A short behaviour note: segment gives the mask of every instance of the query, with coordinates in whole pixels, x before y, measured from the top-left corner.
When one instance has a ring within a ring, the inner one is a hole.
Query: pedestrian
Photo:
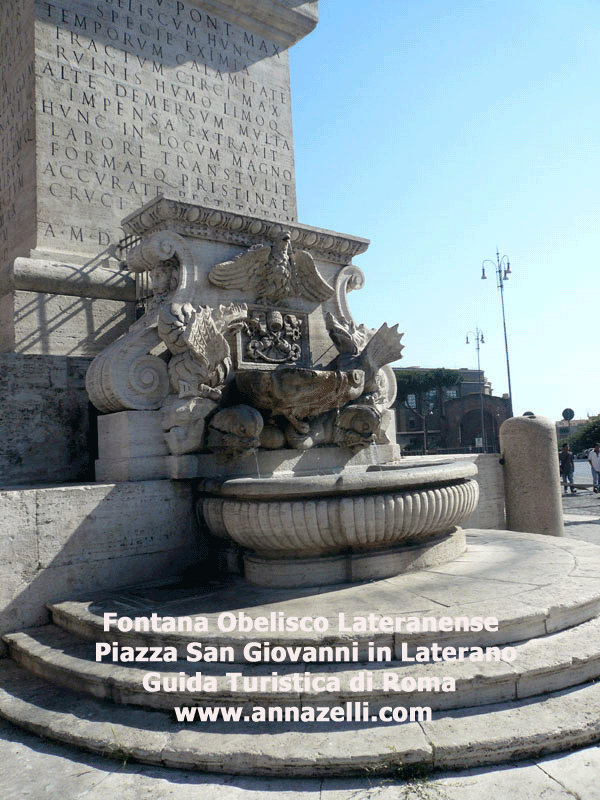
[[[588,458],[591,468],[593,483],[593,491],[597,494],[600,490],[600,444],[596,443],[593,448],[588,454]]]
[[[567,484],[570,483],[571,494],[575,494],[576,490],[574,487],[574,457],[572,452],[570,451],[568,443],[563,444],[561,452],[559,454],[559,469],[563,484],[564,484],[564,493],[568,494],[568,488]]]

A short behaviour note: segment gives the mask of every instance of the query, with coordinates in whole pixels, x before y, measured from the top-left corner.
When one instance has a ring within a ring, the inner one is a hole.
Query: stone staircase
[[[203,587],[149,586],[132,588],[101,597],[52,605],[52,625],[4,636],[12,659],[0,663],[0,715],[37,734],[113,757],[175,767],[233,774],[296,776],[399,772],[484,766],[574,748],[600,740],[600,599],[600,547],[574,540],[495,531],[467,531],[468,551],[452,564],[375,582],[316,589],[272,590],[248,586],[240,580]],[[418,632],[339,631],[340,613],[347,627],[354,618],[366,618],[371,613],[393,617],[497,617],[499,630]],[[206,633],[103,630],[105,612],[128,618],[149,616],[154,612],[164,619],[200,615],[209,621]],[[321,616],[330,622],[327,632],[221,631],[216,621],[223,612],[250,620]],[[173,662],[115,662],[95,659],[97,642],[117,643],[119,647],[172,647],[178,651]],[[442,647],[498,647],[505,660],[412,661],[435,641]],[[178,722],[173,708],[202,708],[207,715],[217,707],[238,709],[239,720]],[[146,691],[142,678],[151,671],[179,683],[201,671],[204,688]],[[298,661],[293,648],[337,647],[348,647],[352,662]],[[185,659],[191,641],[222,650],[225,660],[191,662]],[[431,717],[416,710],[414,721],[381,721],[394,708],[431,709]],[[248,663],[243,650],[250,640],[261,653],[268,647],[275,660]],[[296,721],[294,709],[302,709],[306,719],[316,717],[320,708],[344,720]],[[276,716],[290,721],[252,721],[257,706]],[[239,677],[235,687],[227,673],[242,673],[251,684],[246,692]],[[373,648],[381,648],[386,661],[372,661]],[[356,685],[361,674],[366,685]]]

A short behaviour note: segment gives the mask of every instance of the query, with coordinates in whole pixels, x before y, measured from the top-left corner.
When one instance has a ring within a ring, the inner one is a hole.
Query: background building
[[[438,369],[434,370],[417,367],[393,368],[400,385],[395,407],[397,427],[397,440],[405,452],[417,453],[428,452],[472,452],[476,451],[499,452],[498,430],[502,422],[510,416],[509,396],[493,397],[491,384],[482,371],[464,368],[453,370]],[[407,378],[416,378],[414,391],[403,391],[407,384]],[[423,388],[420,392],[419,382]]]

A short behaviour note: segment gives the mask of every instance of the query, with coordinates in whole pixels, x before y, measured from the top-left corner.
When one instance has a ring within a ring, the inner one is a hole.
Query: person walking
[[[588,454],[588,458],[591,468],[593,483],[593,491],[597,494],[600,490],[600,444],[596,443],[593,448]]]
[[[572,452],[570,451],[568,443],[563,444],[561,452],[559,454],[559,469],[564,487],[564,493],[568,495],[568,483],[570,483],[570,489],[572,494],[576,494],[576,490],[574,487],[574,457]]]

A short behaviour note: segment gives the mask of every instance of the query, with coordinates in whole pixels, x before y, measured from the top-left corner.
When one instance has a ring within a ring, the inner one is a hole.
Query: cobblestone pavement
[[[578,489],[576,494],[570,494],[563,495],[563,508],[565,535],[600,545],[600,494],[596,494],[590,489]]]

